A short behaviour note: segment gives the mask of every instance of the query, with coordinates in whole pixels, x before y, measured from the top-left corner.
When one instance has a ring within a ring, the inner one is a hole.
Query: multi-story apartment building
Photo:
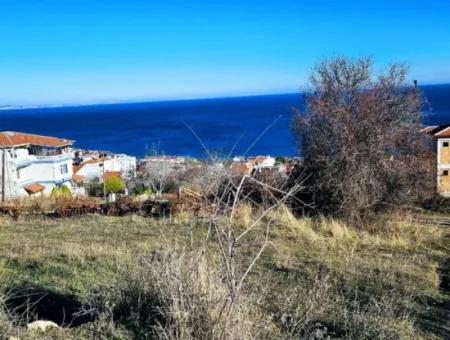
[[[53,188],[65,185],[72,189],[71,181],[73,172],[72,169],[72,158],[68,148],[74,143],[71,140],[11,131],[2,131],[0,135],[0,194],[2,199],[40,195],[46,195],[51,193]]]

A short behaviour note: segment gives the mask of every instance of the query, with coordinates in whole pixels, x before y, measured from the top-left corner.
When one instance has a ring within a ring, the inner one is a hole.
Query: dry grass
[[[51,212],[57,209],[68,207],[85,205],[90,206],[99,206],[100,200],[93,197],[73,197],[69,195],[63,196],[53,195],[55,196],[33,197],[11,199],[1,203],[0,207],[12,209],[18,213],[23,214],[35,214]]]
[[[449,254],[450,244],[448,237],[449,231],[433,226],[416,224],[408,215],[395,215],[387,216],[379,222],[378,228],[367,231],[356,230],[335,220],[323,219],[316,221],[305,219],[296,220],[284,209],[280,214],[278,231],[274,238],[274,249],[269,262],[277,264],[281,282],[285,279],[298,284],[288,299],[281,295],[276,309],[281,310],[289,309],[301,321],[299,326],[294,326],[296,334],[308,334],[308,323],[304,319],[311,319],[313,324],[319,320],[321,325],[333,334],[342,336],[341,332],[352,338],[428,338],[449,336],[450,327],[448,318],[442,317],[449,313],[450,306],[448,297],[439,290],[439,278],[436,269]],[[428,305],[433,302],[442,306],[443,310],[436,311]],[[299,307],[292,309],[292,299],[299,301]],[[429,326],[423,323],[433,323],[434,334],[429,333]],[[289,331],[292,331],[292,322],[287,322]],[[430,311],[429,315],[425,316],[424,310]],[[314,308],[305,308],[310,303]],[[311,311],[316,316],[310,317]]]
[[[88,308],[93,308],[96,320],[76,328],[65,328],[54,334],[54,338],[136,338],[155,337],[184,339],[291,338],[325,337],[352,338],[444,338],[450,335],[448,315],[450,308],[449,297],[440,290],[437,269],[450,253],[449,231],[433,226],[417,224],[407,215],[386,215],[375,228],[356,230],[336,220],[297,218],[282,207],[266,216],[272,222],[270,244],[244,284],[242,298],[231,317],[224,318],[220,308],[226,290],[213,237],[205,250],[199,246],[206,232],[205,224],[186,213],[171,220],[151,220],[135,216],[119,217],[92,216],[57,220],[34,218],[14,220],[2,217],[0,228],[0,271],[4,288],[36,286],[65,295],[73,295]],[[0,310],[0,332],[30,336],[14,318]],[[254,221],[254,212],[244,204],[237,211],[236,220],[242,230]],[[250,246],[239,255],[238,261],[246,263],[256,251]]]

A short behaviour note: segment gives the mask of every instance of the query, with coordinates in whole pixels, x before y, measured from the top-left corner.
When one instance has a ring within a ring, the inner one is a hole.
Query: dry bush
[[[73,209],[90,208],[95,209],[100,207],[100,203],[98,199],[90,197],[53,196],[45,196],[47,197],[34,198],[12,199],[1,204],[1,209],[5,212],[10,211],[15,214],[19,215],[45,214],[66,209]]]
[[[160,338],[171,339],[251,339],[258,333],[258,328],[261,324],[256,308],[252,307],[247,297],[242,296],[238,304],[234,306],[233,313],[229,313],[230,304],[229,303],[228,288],[223,277],[223,273],[218,267],[220,260],[215,258],[214,254],[208,256],[201,251],[194,251],[183,250],[179,251],[170,251],[162,253],[156,258],[150,260],[143,258],[144,267],[147,273],[147,278],[151,278],[156,291],[162,302],[161,312],[163,321],[157,325],[156,332]]]
[[[270,213],[294,197],[295,193],[302,189],[301,183],[297,183],[287,191],[264,182],[257,178],[246,175],[239,177],[233,176],[228,169],[215,162],[206,164],[201,174],[193,185],[209,200],[208,213],[204,218],[204,224],[207,228],[206,236],[200,243],[199,250],[178,253],[174,251],[162,254],[162,258],[145,263],[155,284],[158,295],[164,302],[162,312],[166,323],[159,326],[157,331],[160,336],[171,339],[230,339],[253,338],[264,329],[264,323],[258,316],[256,307],[250,308],[247,281],[259,259],[270,242],[271,225],[275,222]],[[253,192],[258,192],[256,200]]]
[[[293,128],[309,175],[308,184],[315,200],[318,212],[343,217],[352,222],[362,221],[380,211],[400,203],[409,202],[434,191],[433,154],[419,131],[423,128],[421,106],[423,99],[418,89],[408,87],[405,83],[407,72],[405,66],[398,64],[391,65],[386,72],[374,74],[372,70],[372,61],[368,59],[351,60],[344,58],[338,58],[318,63],[313,70],[310,80],[311,87],[306,96],[306,109],[295,117]]]
[[[1,337],[12,333],[13,329],[13,326],[10,315],[8,315],[6,305],[6,299],[2,292],[0,292],[0,339],[4,339]]]
[[[232,177],[230,170],[224,166],[218,165],[219,161],[215,159],[214,161],[204,162],[201,167],[196,170],[196,175],[188,185],[192,187],[194,190],[198,190],[202,192],[205,196],[214,196],[217,194],[220,187],[223,183],[228,181]]]

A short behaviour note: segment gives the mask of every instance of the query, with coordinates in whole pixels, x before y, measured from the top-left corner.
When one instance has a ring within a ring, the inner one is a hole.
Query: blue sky
[[[372,55],[379,69],[394,61],[408,62],[412,78],[417,78],[422,84],[450,82],[450,0],[420,0],[361,0],[297,1],[279,0],[176,1],[62,0],[0,0],[0,105],[62,104],[133,100],[225,96],[267,93],[295,92],[306,83],[308,74],[313,64],[321,58],[336,55],[361,56]]]

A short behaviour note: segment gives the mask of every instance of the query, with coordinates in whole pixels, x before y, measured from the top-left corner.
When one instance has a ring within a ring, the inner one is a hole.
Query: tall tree
[[[306,93],[306,108],[294,117],[293,130],[300,147],[310,179],[311,188],[315,195],[315,202],[320,212],[338,215],[354,220],[363,218],[379,209],[404,201],[421,192],[432,180],[430,166],[430,154],[420,133],[423,126],[423,117],[421,110],[423,98],[419,90],[406,84],[407,68],[401,64],[393,64],[386,71],[375,74],[372,69],[372,60],[368,58],[354,60],[341,57],[322,61],[315,66],[310,77],[310,88]]]

